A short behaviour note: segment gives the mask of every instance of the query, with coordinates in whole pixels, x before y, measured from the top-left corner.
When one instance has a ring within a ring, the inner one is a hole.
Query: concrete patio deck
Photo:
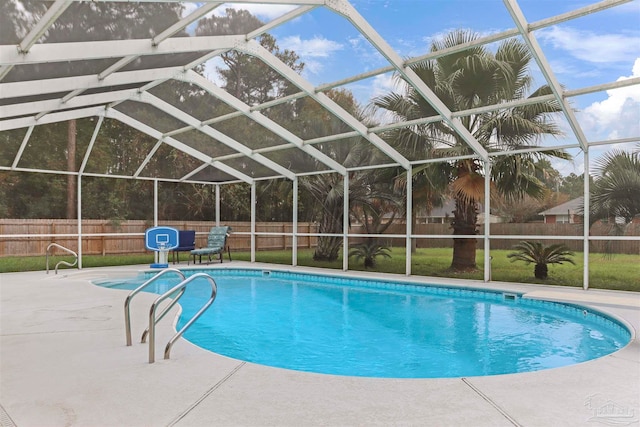
[[[62,271],[58,276],[37,272],[0,274],[0,426],[9,426],[268,426],[356,425],[475,426],[558,426],[639,425],[640,416],[640,343],[636,335],[640,327],[640,297],[637,293],[574,289],[532,285],[445,281],[441,282],[522,292],[536,298],[574,302],[599,309],[622,319],[634,329],[634,339],[627,347],[606,357],[567,367],[522,374],[446,379],[382,379],[331,376],[272,368],[230,359],[199,348],[182,339],[174,346],[170,360],[162,360],[162,346],[158,344],[156,363],[147,364],[147,345],[125,346],[123,302],[128,291],[101,288],[90,283],[94,278],[130,277],[147,266],[136,266]],[[132,305],[134,333],[143,327],[153,295],[140,293]],[[175,330],[168,318],[158,325],[158,343],[165,343]],[[415,278],[410,280],[432,283],[436,280]],[[233,266],[258,266],[234,261]],[[268,267],[292,270],[296,267]]]

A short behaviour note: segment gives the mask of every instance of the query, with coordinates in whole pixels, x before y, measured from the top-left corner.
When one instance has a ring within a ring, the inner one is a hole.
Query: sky
[[[636,0],[607,10],[538,30],[534,34],[559,83],[569,90],[592,86],[640,76],[640,0]],[[402,58],[428,53],[431,42],[457,28],[469,29],[481,35],[487,35],[515,28],[515,24],[501,0],[351,0],[355,9]],[[389,65],[383,57],[346,18],[324,8],[318,8],[271,31],[281,48],[295,50],[305,64],[304,77],[315,85],[333,82]],[[629,87],[569,98],[589,142],[640,136],[640,84]],[[519,4],[527,21],[531,23],[595,3],[591,1],[563,0],[521,0]],[[392,72],[343,86],[352,91],[361,104],[366,105],[371,98],[391,91],[395,88]],[[265,22],[280,16],[292,7],[281,5],[227,5],[218,8],[214,13],[221,15],[226,7],[245,8]],[[572,162],[557,163],[556,167],[564,174],[582,173],[582,160],[578,158]],[[568,123],[561,121],[560,125],[567,133],[552,144],[576,143]],[[535,79],[534,87],[544,84],[546,79],[534,63],[531,72]],[[593,147],[590,154],[593,159],[610,147]],[[626,144],[621,148],[627,148],[635,144]]]

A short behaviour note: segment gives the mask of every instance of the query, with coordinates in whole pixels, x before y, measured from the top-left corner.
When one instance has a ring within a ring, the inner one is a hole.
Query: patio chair
[[[227,226],[219,226],[215,227],[212,227],[209,233],[207,241],[207,247],[192,250],[189,254],[193,255],[194,265],[196,261],[196,256],[199,256],[199,263],[202,263],[202,256],[205,255],[208,257],[208,262],[212,262],[212,256],[218,255],[221,263],[223,262],[223,254],[226,248],[228,253],[229,261],[231,261],[230,249],[227,244],[226,240],[231,231],[231,227]]]
[[[195,230],[179,230],[178,247],[172,250],[172,260],[175,265],[176,261],[176,257],[178,265],[180,263],[179,256],[179,252],[189,252],[195,249],[195,237],[196,233]],[[190,256],[188,256],[188,265],[190,260]]]

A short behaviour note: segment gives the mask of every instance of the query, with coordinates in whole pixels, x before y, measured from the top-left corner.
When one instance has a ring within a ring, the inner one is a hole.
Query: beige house
[[[571,224],[578,223],[582,223],[582,214],[580,213],[583,205],[583,197],[581,196],[539,213],[544,217],[544,223],[565,223]]]

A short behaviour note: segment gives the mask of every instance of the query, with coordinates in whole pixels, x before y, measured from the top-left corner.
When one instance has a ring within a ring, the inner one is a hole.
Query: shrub
[[[548,277],[548,264],[560,264],[567,262],[575,265],[575,262],[570,258],[574,255],[566,245],[562,244],[555,244],[546,246],[539,242],[523,241],[513,247],[518,251],[507,255],[511,262],[518,261],[522,261],[528,264],[535,263],[534,274],[536,278],[544,280]]]
[[[376,242],[371,241],[353,245],[349,253],[349,257],[355,257],[356,261],[364,260],[364,268],[374,268],[376,265],[376,259],[379,255],[387,258],[391,258],[390,249]]]

